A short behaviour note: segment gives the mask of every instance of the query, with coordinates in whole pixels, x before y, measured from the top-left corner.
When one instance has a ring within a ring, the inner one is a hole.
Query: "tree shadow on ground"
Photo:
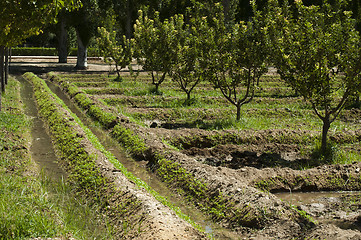
[[[239,169],[245,167],[252,167],[260,169],[267,168],[276,168],[274,167],[286,168],[287,167],[296,170],[302,170],[302,169],[314,167],[322,165],[322,162],[317,160],[302,158],[288,160],[284,158],[278,153],[260,153],[249,151],[236,151],[231,153],[229,158],[218,158],[214,156],[209,156],[202,160],[205,164],[218,167],[219,166],[225,167],[233,169]]]
[[[189,128],[194,128],[206,130],[216,130],[227,129],[234,125],[234,121],[211,121],[207,122],[198,119],[191,122],[166,122],[161,124],[160,126],[161,128],[170,129]]]
[[[72,64],[64,65],[66,64],[53,65],[52,66],[50,62],[48,66],[42,64],[36,65],[33,64],[35,63],[27,63],[30,65],[26,65],[28,64],[23,62],[21,64],[17,63],[11,64],[10,67],[10,74],[22,74],[28,72],[32,72],[36,74],[44,74],[50,72],[65,72],[74,73],[79,72],[83,73],[85,72],[88,74],[107,73],[107,71],[99,70],[101,71],[95,70],[79,70],[74,67],[76,66]]]

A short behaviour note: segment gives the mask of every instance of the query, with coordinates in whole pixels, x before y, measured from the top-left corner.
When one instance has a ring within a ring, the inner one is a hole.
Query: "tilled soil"
[[[157,128],[153,129],[146,129],[138,126],[133,129],[138,135],[143,136],[149,146],[158,149],[167,149],[167,159],[178,163],[198,179],[204,180],[210,188],[224,193],[236,202],[252,204],[257,209],[268,209],[265,211],[282,213],[282,217],[272,218],[260,231],[253,228],[238,228],[230,222],[223,221],[224,226],[238,231],[239,235],[245,238],[262,239],[289,239],[294,238],[311,239],[323,236],[327,239],[361,239],[361,232],[356,229],[342,229],[332,221],[333,217],[329,218],[331,223],[319,223],[311,227],[304,227],[303,223],[293,219],[292,207],[272,194],[258,190],[262,182],[271,180],[266,190],[271,192],[294,191],[327,191],[350,190],[358,191],[361,187],[358,180],[361,164],[357,163],[346,165],[324,165],[305,170],[296,170],[296,166],[310,160],[299,158],[299,148],[297,144],[265,143],[261,133],[258,140],[253,140],[252,144],[238,145],[231,144],[219,145],[203,142],[197,142],[194,147],[189,146],[184,150],[177,152],[168,149],[161,139],[172,139],[176,141],[177,137],[200,136],[208,131],[184,129],[170,130]],[[271,134],[281,133],[286,136],[289,132],[277,130]],[[342,184],[331,181],[338,178],[343,179]],[[358,221],[343,219],[351,223]],[[243,137],[248,133],[239,132]],[[309,212],[301,208],[305,213]],[[256,132],[252,134],[259,136]],[[313,216],[311,211],[309,216]]]
[[[249,206],[255,215],[263,213],[266,217],[267,221],[260,227],[259,223],[250,221],[247,225],[240,225],[229,219],[223,219],[220,223],[238,233],[240,238],[247,239],[361,239],[359,210],[361,205],[356,201],[351,204],[347,195],[337,200],[337,204],[327,201],[318,205],[303,205],[295,207],[275,196],[272,192],[303,191],[331,191],[350,190],[357,191],[361,190],[360,179],[361,163],[354,163],[346,165],[324,165],[311,168],[307,170],[297,170],[297,165],[305,163],[309,160],[301,158],[298,135],[305,135],[312,137],[319,134],[318,132],[290,131],[284,130],[250,131],[226,131],[222,133],[238,137],[232,142],[223,142],[208,136],[217,136],[220,132],[183,128],[171,129],[142,127],[125,120],[121,123],[143,139],[148,147],[153,151],[162,152],[167,159],[178,164],[195,178],[200,179],[206,183],[210,192],[220,191],[238,206]],[[170,235],[163,235],[163,231],[157,233],[156,237],[163,236],[163,239],[174,239],[173,234],[178,231],[187,232],[187,228],[177,226],[176,221],[172,226],[164,221],[158,219],[162,214],[155,216],[157,226]],[[361,137],[361,131],[339,133],[331,136],[335,140],[344,141],[344,136],[351,136],[359,141]],[[318,223],[306,221],[295,216],[296,212],[302,212],[312,217],[324,219]],[[165,140],[176,146],[181,144],[184,150],[177,151],[166,145]],[[179,239],[199,239],[193,235],[184,238],[180,234]],[[333,219],[341,219],[344,224],[340,224]],[[103,169],[109,172],[110,166]],[[156,232],[150,230],[150,236]],[[148,199],[150,205],[155,205]],[[123,115],[119,119],[126,119]],[[359,112],[353,113],[358,116]],[[343,118],[348,119],[349,115]],[[169,230],[170,226],[174,230]]]

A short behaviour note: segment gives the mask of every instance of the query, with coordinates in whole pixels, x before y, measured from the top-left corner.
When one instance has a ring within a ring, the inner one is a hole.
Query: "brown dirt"
[[[260,187],[260,183],[267,184],[267,190],[272,192],[287,191],[308,191],[361,190],[359,179],[361,164],[357,163],[346,165],[325,165],[302,171],[294,169],[298,162],[308,161],[300,157],[299,140],[308,141],[299,137],[305,135],[311,138],[320,133],[316,132],[292,131],[285,130],[249,131],[222,131],[223,136],[229,134],[236,136],[235,143],[220,143],[209,137],[219,135],[218,131],[208,131],[196,129],[181,129],[146,128],[124,121],[124,125],[143,138],[148,146],[155,151],[162,151],[168,159],[179,164],[197,179],[202,179],[210,189],[221,192],[240,205],[247,204],[254,209],[262,209],[266,212],[278,214],[278,218],[273,216],[261,229],[255,229],[250,226],[237,228],[228,221],[221,222],[226,227],[230,227],[239,234],[240,238],[247,239],[361,239],[361,232],[356,229],[343,229],[331,221],[334,217],[326,212],[334,212],[339,206],[347,206],[347,204],[335,205],[327,204],[321,214],[325,219],[329,219],[331,223],[322,222],[307,229],[298,221],[293,218],[294,212],[290,206],[271,193],[261,191],[255,187]],[[199,239],[200,235],[192,230],[185,224],[174,218],[172,213],[165,209],[145,194],[141,198],[144,205],[143,210],[151,216],[146,222],[146,230],[142,236],[144,240],[150,237],[157,239],[175,239],[174,234],[181,239]],[[104,172],[116,178],[119,187],[125,184],[124,178],[114,173],[113,167],[101,160],[98,165]],[[354,131],[332,135],[336,140],[351,135],[360,142],[361,131]],[[163,141],[165,140],[176,145],[181,143],[185,150],[179,151],[172,150]],[[127,188],[137,196],[141,191],[126,182]],[[302,206],[302,210],[312,215],[316,215],[310,206]],[[357,216],[346,221],[359,224],[360,220]],[[90,66],[90,71],[97,72],[97,66]]]
[[[269,191],[275,192],[284,191],[327,191],[350,190],[361,190],[360,182],[353,180],[358,178],[361,167],[359,163],[347,165],[325,165],[302,171],[293,169],[309,160],[300,158],[300,149],[298,144],[284,144],[267,142],[263,134],[252,133],[253,136],[259,136],[256,141],[249,144],[239,145],[229,144],[213,146],[209,143],[199,142],[193,147],[189,146],[184,150],[177,152],[170,150],[158,137],[169,140],[189,136],[204,136],[207,131],[190,129],[179,129],[175,130],[142,128],[138,126],[132,126],[134,132],[144,138],[148,146],[158,149],[166,149],[168,159],[179,164],[198,179],[204,180],[208,185],[210,189],[217,189],[225,194],[235,201],[245,201],[255,205],[255,208],[264,208],[268,211],[283,212],[284,218],[274,219],[263,227],[261,231],[238,229],[238,234],[246,238],[263,239],[280,239],[301,238],[310,239],[322,236],[334,236],[338,239],[353,239],[347,237],[351,236],[357,239],[361,238],[361,232],[356,229],[343,230],[335,225],[321,223],[305,233],[302,224],[296,222],[289,217],[291,214],[288,205],[281,201],[272,194],[263,193],[256,189],[257,183],[264,181],[273,182],[268,187]],[[331,181],[338,178],[343,179],[341,184]],[[246,137],[251,132],[238,132]],[[268,131],[271,135],[282,132],[278,131]],[[289,130],[283,132],[283,136],[289,134]],[[225,227],[230,227],[229,223],[224,223]]]
[[[197,178],[205,181],[211,189],[217,189],[236,201],[245,201],[253,204],[258,208],[264,208],[268,211],[283,212],[284,218],[273,219],[270,223],[266,224],[261,231],[238,229],[224,222],[224,227],[231,227],[246,239],[289,239],[293,238],[310,239],[361,239],[361,232],[356,228],[342,229],[332,215],[325,214],[326,221],[320,222],[306,232],[304,228],[299,222],[292,220],[289,206],[271,194],[265,194],[256,189],[262,181],[270,181],[266,189],[272,192],[293,191],[331,191],[348,190],[357,191],[361,189],[359,178],[361,163],[356,163],[345,165],[324,165],[315,167],[308,170],[297,170],[301,164],[307,164],[310,160],[302,156],[300,146],[300,136],[307,135],[311,138],[318,135],[318,132],[293,131],[283,130],[248,131],[235,132],[230,130],[224,131],[210,131],[184,128],[176,129],[152,128],[142,128],[138,126],[132,126],[134,132],[144,138],[148,146],[158,149],[167,149],[167,159],[178,163]],[[212,136],[220,135],[236,134],[240,139],[235,140],[244,144],[216,144]],[[335,140],[341,142],[348,136],[353,136],[360,140],[360,131],[349,131],[330,135]],[[184,150],[177,152],[168,149],[161,139],[177,144],[181,141]],[[352,224],[359,219],[343,219],[344,223]],[[329,205],[323,210],[332,212],[337,209]],[[304,207],[300,208],[313,217],[313,212]],[[344,202],[341,206],[348,206]]]
[[[119,239],[152,239],[156,240],[161,239],[206,239],[206,235],[195,229],[188,223],[181,219],[171,210],[158,201],[144,189],[140,188],[128,179],[118,170],[114,167],[100,151],[96,150],[88,140],[84,138],[83,143],[84,147],[89,154],[97,156],[97,165],[103,176],[110,180],[116,186],[116,190],[106,193],[112,197],[109,202],[108,210],[107,214],[111,216],[119,229],[117,234]],[[129,207],[126,207],[124,215],[119,216],[119,205],[129,202]],[[124,234],[123,224],[126,220],[130,226]],[[77,128],[75,131],[85,136],[85,134],[81,128]],[[136,206],[132,207],[132,203],[136,203]]]

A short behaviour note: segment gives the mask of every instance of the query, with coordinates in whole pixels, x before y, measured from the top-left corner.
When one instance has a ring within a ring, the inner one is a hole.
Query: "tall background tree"
[[[69,24],[74,27],[76,31],[77,41],[77,58],[76,69],[87,69],[87,49],[91,39],[95,36],[98,27],[100,27],[102,22],[106,16],[108,7],[105,9],[100,8],[100,4],[99,3],[103,0],[82,0],[83,6],[70,14],[68,21]],[[105,4],[101,5],[105,7]]]
[[[0,72],[1,88],[3,93],[5,86],[5,79],[8,77],[4,74],[8,72],[6,67],[8,60],[8,48],[19,44],[29,37],[41,33],[41,30],[45,25],[56,22],[57,15],[62,8],[67,8],[72,9],[79,5],[81,1],[75,0],[57,0],[27,1],[7,0],[0,2]],[[1,108],[1,95],[0,97],[0,110]]]

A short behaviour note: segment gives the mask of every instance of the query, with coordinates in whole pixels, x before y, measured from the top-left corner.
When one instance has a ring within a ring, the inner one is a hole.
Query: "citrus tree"
[[[304,6],[300,0],[295,2],[295,14],[291,14],[289,6],[278,7],[275,1],[271,1],[268,11],[267,24],[266,28],[272,45],[271,54],[273,62],[281,77],[307,101],[312,106],[314,113],[323,121],[321,151],[325,156],[327,148],[327,134],[331,124],[341,112],[348,98],[356,91],[360,89],[361,83],[361,45],[360,36],[355,28],[355,22],[351,17],[351,13],[343,10],[342,1],[340,0],[331,6],[327,2],[320,6]]]
[[[159,87],[164,81],[167,73],[169,72],[170,68],[174,61],[175,55],[175,48],[174,44],[177,33],[174,28],[174,24],[170,24],[167,20],[163,22],[160,20],[158,11],[155,15],[154,19],[151,19],[141,11],[139,11],[139,16],[134,27],[134,37],[135,41],[134,54],[137,60],[138,64],[142,66],[143,70],[149,71],[152,77],[152,83],[155,87],[155,92],[159,94]]]
[[[120,40],[121,41],[117,41],[116,36],[116,31],[108,32],[103,26],[98,29],[99,37],[95,40],[97,40],[99,50],[101,55],[106,63],[111,64],[115,63],[115,68],[117,75],[117,79],[120,80],[121,78],[120,73],[121,69],[125,68],[131,63],[132,59],[132,51],[131,40],[127,39],[124,34]]]
[[[223,11],[218,10],[212,18],[208,20],[209,24],[209,31],[204,31],[202,43],[207,49],[202,52],[207,54],[202,58],[202,66],[207,77],[214,87],[220,90],[222,94],[230,103],[236,107],[236,120],[240,120],[241,114],[241,107],[245,104],[251,102],[255,94],[256,84],[261,76],[267,71],[266,65],[267,57],[267,52],[266,43],[264,35],[263,26],[260,21],[261,14],[256,14],[251,21],[238,23],[231,28],[227,28],[224,20]],[[221,9],[219,3],[217,8]]]
[[[175,44],[174,56],[175,56],[173,63],[170,68],[169,73],[171,77],[173,82],[187,95],[185,104],[191,104],[191,93],[197,85],[204,79],[203,70],[201,67],[202,47],[202,34],[205,28],[205,25],[200,24],[200,22],[195,19],[191,19],[191,23],[184,25],[183,16],[179,15],[172,19],[169,23],[176,25],[177,36],[174,40]]]

